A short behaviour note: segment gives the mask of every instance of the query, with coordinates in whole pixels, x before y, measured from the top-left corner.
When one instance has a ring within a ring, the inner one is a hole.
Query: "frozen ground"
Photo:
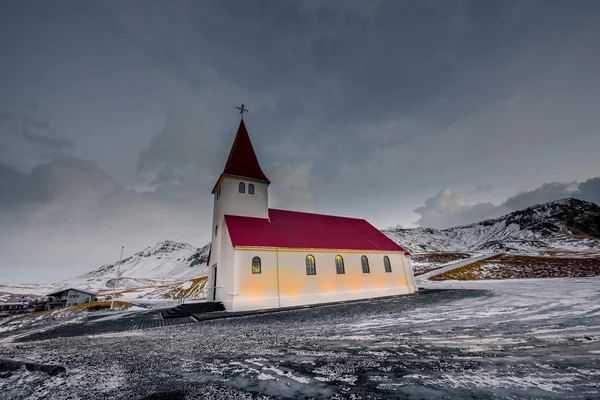
[[[389,398],[431,399],[440,398],[528,398],[587,399],[600,398],[600,278],[451,282],[427,283],[429,289],[448,289],[409,296],[254,316],[110,333],[60,337],[56,332],[13,340],[6,336],[0,344],[0,399],[86,399],[109,398],[121,399],[304,398],[368,399]],[[66,372],[46,367],[17,368],[1,359],[32,361],[36,363],[65,366]]]

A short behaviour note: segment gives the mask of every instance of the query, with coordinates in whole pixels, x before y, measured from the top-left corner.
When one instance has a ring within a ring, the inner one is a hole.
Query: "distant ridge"
[[[400,229],[390,229],[381,231],[392,239],[414,252],[441,251],[511,252],[520,253],[547,251],[600,251],[600,206],[591,202],[571,198],[535,205],[497,218],[441,230],[428,228]]]
[[[554,251],[600,252],[600,206],[594,203],[570,198],[532,206],[497,218],[441,230],[428,228],[400,229],[388,229],[381,232],[412,252],[495,252],[524,254]],[[92,271],[55,284],[28,284],[0,285],[0,299],[9,298],[13,293],[42,295],[56,289],[73,286],[94,290],[113,288],[117,264],[120,270],[119,289],[148,287],[148,293],[142,296],[150,298],[163,298],[164,292],[173,288],[190,287],[196,279],[207,275],[208,269],[207,263],[210,244],[198,248],[186,243],[166,240],[122,260],[104,265]]]
[[[119,266],[119,281],[118,286],[122,288],[158,285],[181,281],[206,275],[209,244],[199,249],[186,243],[167,240],[145,249],[123,260],[104,265],[93,271],[60,282],[66,285],[78,285],[85,288],[103,289],[112,288],[114,284],[117,265]]]

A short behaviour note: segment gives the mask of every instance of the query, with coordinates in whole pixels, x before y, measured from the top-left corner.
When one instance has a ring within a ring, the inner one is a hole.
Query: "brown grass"
[[[462,267],[431,278],[429,279],[438,281],[445,280],[471,280],[504,279],[549,278],[582,277],[600,276],[600,257],[579,258],[571,257],[527,256],[503,254]]]
[[[95,302],[91,302],[74,306],[67,308],[76,312],[87,309],[90,310],[96,310],[110,308],[111,306],[111,301],[97,301]],[[115,300],[114,303],[114,308],[124,310],[130,308],[131,304],[127,302]]]
[[[31,313],[17,315],[15,318],[34,318],[38,316],[45,315],[49,315],[53,313],[65,312],[70,313],[76,313],[84,310],[93,311],[110,308],[112,302],[108,301],[97,301],[64,308],[55,308],[55,309],[39,311]],[[131,304],[127,302],[115,300],[114,304],[114,308],[121,310],[125,310],[131,307]]]
[[[181,287],[176,287],[166,292],[162,296],[166,299],[177,299],[183,297],[190,297],[190,294],[194,294],[197,293],[203,289],[208,279],[207,275],[200,277],[191,279],[192,283],[189,288],[185,289],[179,288]]]

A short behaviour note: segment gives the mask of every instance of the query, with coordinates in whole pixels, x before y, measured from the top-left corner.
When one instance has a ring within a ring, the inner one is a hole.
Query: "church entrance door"
[[[213,282],[212,301],[214,302],[216,299],[217,279],[217,266],[216,264],[213,268],[213,277],[214,275]]]

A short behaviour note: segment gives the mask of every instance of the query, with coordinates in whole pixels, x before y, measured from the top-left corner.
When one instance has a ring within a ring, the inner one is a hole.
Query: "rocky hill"
[[[163,299],[168,298],[169,293],[177,293],[203,287],[207,273],[207,264],[209,249],[209,245],[199,248],[186,243],[167,240],[150,247],[122,260],[107,264],[87,273],[52,284],[0,284],[0,301],[19,296],[38,296],[69,287],[108,292],[115,286],[117,266],[119,270],[119,277],[117,285],[117,291],[130,290],[132,295],[136,288],[144,289],[141,297]]]
[[[546,251],[600,251],[600,208],[597,204],[575,199],[563,199],[526,208],[498,218],[442,230],[426,228],[383,230],[386,235],[414,252],[445,251],[498,252],[523,253]]]
[[[166,240],[122,260],[102,266],[95,270],[61,282],[67,285],[97,289],[114,287],[117,267],[119,271],[119,278],[118,287],[123,288],[158,285],[170,283],[176,281],[181,281],[206,275],[207,271],[206,265],[208,257],[209,245],[199,248],[194,247],[186,243],[177,242]]]
[[[470,256],[462,253],[487,252],[522,254],[556,251],[600,252],[600,205],[575,199],[565,199],[534,206],[508,214],[502,217],[442,230],[426,228],[384,230],[383,233],[414,253],[433,252],[453,252],[457,255]],[[199,248],[180,242],[164,241],[120,261],[104,265],[92,271],[56,284],[40,285],[0,285],[0,299],[15,294],[44,294],[56,289],[71,286],[94,290],[111,289],[115,283],[116,268],[119,267],[119,290],[129,290],[148,298],[164,298],[166,293],[177,293],[199,287],[198,291],[204,287],[206,274],[209,245]],[[415,257],[415,267],[419,263]]]

